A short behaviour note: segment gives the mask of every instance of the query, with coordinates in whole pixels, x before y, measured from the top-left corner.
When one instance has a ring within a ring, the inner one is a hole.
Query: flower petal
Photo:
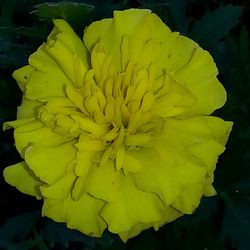
[[[31,145],[25,149],[25,160],[29,166],[39,178],[50,185],[60,178],[65,175],[70,164],[74,160],[76,151],[74,147],[72,142],[59,145],[55,147],[45,147],[38,145]]]
[[[43,196],[47,198],[58,199],[67,199],[67,198],[71,193],[72,187],[76,178],[76,176],[72,173],[70,172],[51,185],[44,185],[40,187],[41,192]]]
[[[95,165],[91,167],[85,181],[82,185],[83,185],[83,190],[91,195],[96,198],[107,201],[111,202],[116,201],[120,199],[122,195],[122,189],[121,180],[122,176],[120,171],[116,171],[115,168],[114,161],[110,160],[109,159],[106,163],[100,166]],[[78,180],[81,181],[83,180]]]
[[[215,62],[209,53],[201,48],[196,48],[195,52],[187,65],[178,71],[174,73],[173,78],[185,87],[195,96],[196,100],[196,104],[186,109],[183,115],[191,115],[198,114],[209,115],[215,110],[221,107],[225,104],[226,100],[226,92],[224,88],[221,84],[216,77],[218,73]]]
[[[42,105],[42,103],[28,99],[24,97],[23,98],[21,105],[18,107],[17,114],[17,119],[32,118],[36,115],[35,114],[40,106]]]
[[[171,207],[165,207],[164,210],[164,214],[160,220],[153,224],[154,229],[157,230],[159,229],[159,226],[161,226],[166,223],[172,222],[183,214],[179,212],[179,211]],[[139,223],[135,225],[129,230],[128,231],[119,233],[120,238],[125,242],[130,238],[137,236],[140,232],[151,227],[152,227],[152,223]]]
[[[29,68],[23,68],[14,72],[14,76],[22,85],[22,80],[29,72],[29,79],[25,86],[26,92],[26,96],[33,100],[43,100],[47,101],[50,97],[59,96],[65,96],[64,89],[66,85],[74,84],[79,85],[78,81],[80,81],[83,77],[89,66],[89,63],[87,57],[87,51],[80,39],[74,32],[70,26],[63,20],[54,20],[55,27],[49,36],[47,43],[43,44],[35,53],[30,56],[29,63],[32,66],[33,70]]]
[[[188,214],[192,214],[198,206],[200,202],[200,200],[203,194],[204,190],[204,188],[202,184],[196,184],[186,189],[185,190],[185,191],[181,193],[179,197],[173,202],[171,206],[177,209],[183,213]]]
[[[47,54],[42,46],[35,53],[30,56],[29,60],[29,64],[33,67],[33,71],[31,73],[28,81],[25,87],[25,94],[29,99],[34,100],[47,101],[52,97],[61,96],[65,96],[64,89],[66,85],[71,84],[70,80],[67,77],[61,69],[59,65],[52,59],[50,55]],[[13,74],[19,74],[18,70]],[[64,53],[63,49],[60,53]]]
[[[93,198],[85,193],[78,201],[74,201],[69,197],[65,200],[59,200],[46,198],[44,202],[42,213],[43,213],[43,216],[46,216],[58,222],[66,222],[68,227],[72,229],[76,229],[88,235],[100,237],[106,227],[106,223],[103,220],[98,214],[101,208],[103,207],[104,203],[103,201]]]
[[[108,53],[113,56],[114,62],[114,66],[115,64],[120,71],[121,67],[121,60],[120,49],[122,38],[124,34],[131,34],[139,32],[140,30],[141,23],[145,16],[149,14],[151,10],[147,10],[129,9],[131,10],[119,11],[114,11],[114,19],[106,19],[92,23],[89,27],[85,29],[83,40],[89,51],[91,51],[96,43],[101,39],[105,48],[106,48]]]
[[[43,124],[42,123],[38,121],[34,121],[26,120],[26,123],[21,124],[20,126],[16,127],[14,131],[15,145],[17,149],[22,156],[24,156],[24,152],[27,146],[32,145],[32,144],[37,145],[43,146],[50,147],[56,146],[69,141],[73,139],[53,132],[50,128],[43,126]],[[11,126],[16,126],[12,123],[7,123]],[[18,120],[14,123],[21,121],[25,121],[23,120]]]
[[[137,155],[137,159],[141,161],[143,166],[143,170],[135,173],[133,173],[132,177],[137,187],[141,190],[148,192],[157,193],[166,206],[171,205],[174,200],[178,197],[180,193],[188,187],[193,185],[203,180],[206,174],[206,169],[196,165],[189,162],[184,158],[178,159],[182,157],[181,152],[175,149],[170,150],[166,145],[165,148],[161,148],[162,152],[161,154],[160,149],[146,149],[138,151]]]
[[[33,71],[33,68],[29,65],[27,65],[13,72],[13,77],[17,82],[19,86],[23,93],[24,91],[25,93],[25,87],[27,83],[29,80],[30,76]]]
[[[123,180],[122,189],[123,187],[123,195],[120,200],[116,202],[112,202],[106,203],[103,209],[100,214],[104,219],[107,222],[109,231],[116,233],[124,232],[130,230],[138,223],[152,223],[160,220],[163,214],[164,208],[163,204],[160,200],[155,194],[143,192],[137,189],[134,184],[132,179],[128,176],[124,176],[122,180]]]
[[[11,185],[14,186],[20,191],[24,193],[29,195],[36,196],[37,200],[41,198],[41,195],[39,191],[38,186],[42,184],[40,180],[34,175],[25,162],[21,162],[14,165],[8,166],[10,167],[5,168],[3,174],[6,182]]]
[[[217,117],[209,116],[203,116],[203,118],[202,118],[206,123],[207,126],[210,130],[214,138],[223,145],[225,145],[226,144],[230,133],[232,129],[233,123],[234,122],[226,121],[225,121]]]

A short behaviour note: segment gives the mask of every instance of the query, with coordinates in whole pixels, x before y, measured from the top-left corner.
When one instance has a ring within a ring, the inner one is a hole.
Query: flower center
[[[45,125],[51,127],[55,132],[79,139],[75,146],[80,150],[94,152],[93,156],[93,160],[103,164],[109,159],[115,160],[117,169],[122,169],[126,157],[126,153],[132,150],[137,150],[142,147],[147,147],[151,145],[153,141],[162,131],[164,124],[162,117],[153,115],[150,109],[154,102],[158,90],[152,88],[155,78],[153,65],[146,68],[138,64],[128,63],[124,72],[117,72],[111,60],[111,57],[106,55],[100,43],[98,43],[93,50],[91,57],[91,62],[92,68],[83,73],[79,80],[65,89],[66,96],[53,98],[40,108],[38,112],[38,117]]]

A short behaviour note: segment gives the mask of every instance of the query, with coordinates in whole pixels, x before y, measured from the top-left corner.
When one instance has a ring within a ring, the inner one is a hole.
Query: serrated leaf
[[[18,68],[26,64],[27,62],[28,57],[34,50],[33,46],[28,44],[23,44],[15,43],[9,40],[4,40],[0,38],[0,69],[8,70],[13,71]]]
[[[180,230],[185,229],[189,230],[191,227],[195,227],[199,226],[201,222],[205,222],[209,221],[210,218],[213,212],[214,214],[217,208],[218,197],[216,196],[215,196],[213,197],[202,198],[201,202],[195,213],[191,215],[187,215],[180,218],[174,223],[174,226],[175,230]]]
[[[243,25],[240,32],[239,41],[239,50],[240,58],[242,65],[245,65],[250,63],[249,61],[250,57],[249,50],[249,37],[247,29],[245,25]]]
[[[171,30],[181,32],[182,34],[186,34],[190,23],[190,19],[186,17],[186,12],[187,4],[188,0],[169,0],[165,3],[159,3],[152,1],[151,2],[142,4],[142,8],[146,8],[151,10],[155,13],[169,26]]]
[[[109,246],[111,245],[113,240],[112,239],[109,234],[105,234],[100,238],[96,238],[85,235],[82,233],[76,230],[70,229],[67,228],[65,224],[61,223],[57,223],[51,220],[46,220],[46,222],[44,226],[41,231],[42,236],[51,247],[52,247],[57,243],[58,243],[65,247],[68,247],[69,242],[78,242],[83,243],[87,250],[87,249],[91,250],[96,248],[96,246]]]
[[[227,189],[227,192],[230,192],[232,194],[236,194],[236,196],[243,195],[248,195],[250,198],[250,178],[244,178],[233,184]],[[248,133],[249,136],[250,129],[247,130],[249,131],[245,131]]]
[[[224,217],[223,222],[222,233],[222,237],[227,238],[225,237],[230,237],[233,247],[235,247],[239,250],[245,250],[249,249],[250,229],[250,215],[249,211],[250,207],[250,197],[247,198],[241,197],[238,199],[234,199],[226,193],[222,195],[226,205]]]
[[[72,25],[76,27],[83,26],[86,20],[87,15],[94,9],[94,6],[89,4],[73,2],[68,2],[64,1],[66,2],[48,2],[40,4],[35,6],[36,10],[31,13],[34,13],[40,17],[44,20],[49,22],[53,21],[51,20],[57,18],[62,18],[69,22]]]
[[[188,30],[188,27],[190,23],[190,20],[187,18],[186,11],[188,0],[169,0],[168,3],[170,12],[172,17],[175,24],[176,30],[182,33],[182,34],[186,34]]]
[[[169,11],[169,4],[167,3],[146,3],[142,4],[141,8],[148,9],[149,9],[153,12],[157,14],[164,22],[166,22],[169,27],[173,29],[174,26],[172,18]]]
[[[26,213],[7,219],[6,223],[0,228],[0,238],[2,243],[6,243],[6,244],[15,240],[13,239],[22,241],[23,240],[27,237],[30,232],[32,232],[33,228],[38,221],[40,217],[40,211],[35,211],[27,213]]]
[[[243,8],[238,6],[228,5],[226,6],[222,6],[211,12],[207,12],[201,19],[197,21],[191,30],[189,36],[201,45],[208,48],[215,44],[227,34],[231,28],[233,28],[239,21],[239,17],[241,16]]]
[[[8,34],[21,35],[30,37],[41,38],[45,39],[48,33],[46,30],[38,28],[32,27],[34,28],[28,27],[0,27],[0,34]]]

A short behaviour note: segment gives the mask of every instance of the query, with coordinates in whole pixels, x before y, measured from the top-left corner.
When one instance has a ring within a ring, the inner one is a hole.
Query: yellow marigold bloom
[[[114,17],[95,22],[85,29],[83,42],[64,20],[54,20],[54,28],[46,41],[29,59],[29,65],[15,71],[13,75],[23,92],[23,101],[18,110],[16,121],[6,123],[5,127],[13,127],[16,146],[24,161],[15,165],[7,167],[4,171],[6,181],[21,191],[44,200],[42,214],[58,222],[65,222],[69,228],[77,229],[88,235],[101,236],[105,228],[119,235],[123,241],[135,236],[143,230],[152,227],[156,230],[162,225],[172,221],[184,214],[191,214],[198,206],[202,195],[211,196],[216,193],[212,185],[214,172],[218,156],[224,151],[226,142],[233,123],[209,115],[215,110],[223,106],[226,100],[226,92],[217,78],[218,71],[210,54],[193,41],[170,30],[155,14],[148,10],[131,9],[123,11],[114,11]]]

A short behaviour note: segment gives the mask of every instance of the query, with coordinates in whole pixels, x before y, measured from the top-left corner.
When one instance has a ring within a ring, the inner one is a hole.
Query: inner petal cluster
[[[126,161],[135,161],[131,155],[126,154],[128,151],[137,150],[141,147],[149,147],[161,132],[164,125],[163,119],[159,116],[151,112],[151,108],[156,99],[159,92],[164,86],[164,81],[160,84],[155,84],[155,80],[154,65],[152,64],[147,67],[129,62],[126,66],[124,72],[117,72],[115,65],[113,65],[111,56],[107,55],[100,41],[93,49],[91,56],[91,69],[85,70],[79,61],[75,60],[74,65],[78,75],[72,85],[67,85],[65,89],[66,97],[55,97],[39,108],[38,117],[45,125],[51,127],[55,132],[63,134],[77,140],[75,145],[80,151],[88,152],[89,159],[100,164],[104,164],[110,159],[115,161],[116,170],[122,169],[126,174],[126,171],[139,171],[138,164],[134,164],[135,167],[126,168]]]

